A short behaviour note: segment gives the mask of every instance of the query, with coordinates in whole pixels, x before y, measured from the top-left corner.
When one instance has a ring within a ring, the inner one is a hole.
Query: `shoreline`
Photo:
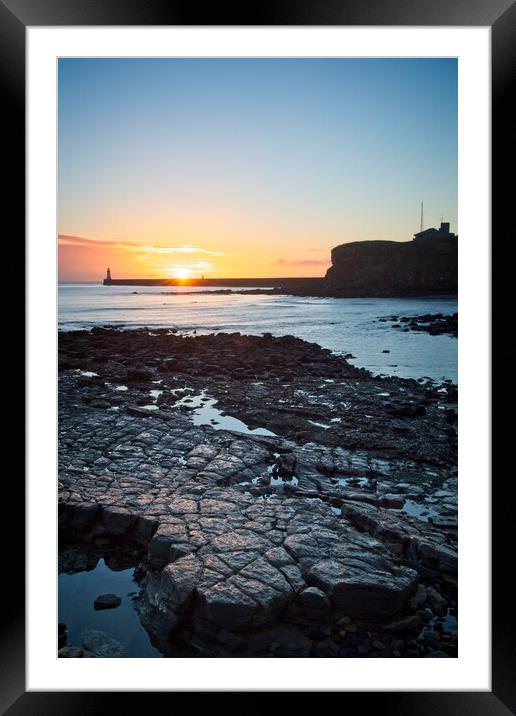
[[[79,541],[79,551],[124,552],[129,544],[134,552],[140,588],[137,610],[151,637],[160,643],[185,640],[205,656],[243,655],[322,656],[456,655],[456,637],[441,639],[435,625],[456,607],[456,387],[449,383],[433,386],[410,379],[379,378],[320,347],[292,337],[215,334],[188,338],[162,331],[95,329],[59,333],[60,467],[60,546]]]
[[[187,291],[164,291],[162,295],[233,295],[281,295],[317,298],[384,298],[388,299],[405,298],[438,299],[459,298],[456,290],[445,292],[437,292],[433,290],[427,293],[408,289],[404,291],[396,290],[385,290],[379,291],[359,289],[347,290],[326,286],[322,277],[312,279],[287,279],[291,286],[290,290],[284,285],[273,285],[278,283],[278,279],[262,280],[246,279],[224,280],[226,279],[198,281],[186,283],[181,280],[123,280],[119,280],[92,282],[59,282],[58,286],[90,286],[160,288],[170,287],[187,288],[192,287],[213,286],[213,290]],[[260,282],[253,286],[256,280]],[[317,290],[313,289],[317,283]],[[131,293],[140,293],[136,291]]]
[[[325,307],[319,321],[307,321],[303,306],[292,307],[298,313],[300,330],[294,322],[295,315],[290,316],[290,325],[283,325],[281,320],[276,324],[276,306],[271,306],[253,323],[253,304],[244,306],[240,324],[235,324],[227,314],[229,306],[224,306],[220,321],[209,320],[203,324],[203,310],[190,310],[191,321],[178,320],[168,313],[168,307],[163,303],[164,313],[160,316],[133,314],[122,307],[119,319],[93,319],[93,313],[89,321],[73,313],[58,325],[58,333],[70,333],[100,329],[146,332],[157,335],[166,334],[187,337],[196,337],[221,334],[230,335],[239,332],[243,335],[259,337],[270,334],[277,337],[294,336],[328,350],[334,355],[348,359],[356,368],[361,366],[380,377],[392,376],[437,384],[449,379],[457,385],[456,341],[457,322],[455,314],[448,314],[441,300],[439,307],[451,320],[455,320],[455,330],[447,330],[448,323],[439,322],[439,330],[434,332],[429,325],[413,322],[420,317],[415,315],[407,319],[402,317],[403,307],[390,304],[385,311],[378,309],[367,317],[367,336],[364,332],[365,324],[357,321],[355,308],[348,314],[336,315]],[[434,354],[432,344],[435,339],[438,353]],[[202,301],[193,300],[189,310]],[[402,308],[398,315],[391,312],[397,308]],[[414,303],[411,308],[415,311],[420,310]],[[424,351],[431,351],[428,360]]]

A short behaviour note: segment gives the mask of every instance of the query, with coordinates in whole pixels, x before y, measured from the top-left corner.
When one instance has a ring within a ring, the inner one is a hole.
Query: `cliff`
[[[456,234],[449,234],[447,223],[439,229],[429,229],[416,235],[414,240],[406,242],[384,241],[360,241],[340,245],[332,249],[331,256],[332,265],[324,278],[317,277],[200,279],[196,278],[184,279],[163,278],[159,279],[112,279],[110,271],[102,283],[108,286],[173,286],[258,288],[274,293],[309,296],[364,297],[414,296],[448,294],[457,294],[458,247]]]
[[[386,241],[363,241],[344,244],[335,247],[331,253],[332,266],[328,269],[325,279],[325,287],[327,294],[335,296],[397,296],[443,294],[457,294],[458,246],[457,237],[453,235],[445,238],[435,237],[404,242]]]

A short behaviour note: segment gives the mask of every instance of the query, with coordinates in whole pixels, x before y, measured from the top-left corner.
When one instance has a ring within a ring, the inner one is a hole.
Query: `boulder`
[[[438,616],[444,616],[447,612],[448,606],[447,602],[437,590],[432,587],[428,587],[426,591],[427,595],[427,600],[433,612]]]
[[[318,612],[324,614],[328,614],[331,610],[331,603],[327,595],[319,588],[312,586],[303,590],[298,597],[298,605],[309,611]]]
[[[148,557],[150,562],[153,567],[159,569],[172,562],[175,556],[179,556],[181,550],[181,546],[187,544],[189,539],[184,523],[177,521],[173,523],[165,523],[159,526],[155,532],[150,542],[148,550]],[[173,546],[175,549],[174,555],[172,553]]]
[[[408,568],[394,568],[390,573],[377,570],[373,567],[364,565],[354,567],[332,560],[325,560],[315,564],[310,570],[307,576],[308,581],[317,585],[328,595],[337,613],[349,615],[354,618],[377,620],[392,616],[402,609],[415,582],[416,572]]]
[[[85,629],[82,634],[82,643],[84,648],[94,654],[94,656],[102,658],[117,658],[124,655],[124,647],[120,642],[110,637],[103,631],[91,629]]]
[[[94,601],[94,609],[98,611],[101,610],[112,609],[118,607],[122,601],[120,597],[114,594],[104,594],[97,597]]]

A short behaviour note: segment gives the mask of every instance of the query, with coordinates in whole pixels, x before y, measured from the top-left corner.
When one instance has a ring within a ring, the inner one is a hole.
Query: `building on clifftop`
[[[414,234],[414,240],[417,241],[429,239],[454,239],[458,237],[454,233],[450,232],[450,222],[441,222],[439,229],[429,228]]]

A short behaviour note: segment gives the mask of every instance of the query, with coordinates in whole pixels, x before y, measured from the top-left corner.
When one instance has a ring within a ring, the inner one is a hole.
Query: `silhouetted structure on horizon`
[[[175,278],[149,279],[112,279],[109,267],[103,285],[134,286],[189,286],[279,289],[293,295],[348,297],[384,297],[456,294],[458,287],[458,236],[450,231],[450,222],[441,222],[439,229],[430,228],[417,232],[410,241],[371,240],[350,242],[334,247],[331,252],[331,265],[324,277],[229,278],[202,278],[179,279]]]
[[[429,228],[418,232],[414,234],[414,240],[418,241],[428,239],[456,239],[457,237],[454,233],[450,232],[450,222],[441,222],[439,229],[433,228]]]
[[[357,241],[339,245],[333,248],[331,253],[332,265],[328,270],[324,280],[327,293],[337,297],[375,296],[380,297],[395,296],[452,295],[457,293],[458,285],[458,236],[451,232],[449,222],[442,222],[439,229],[431,228],[415,233],[412,240],[403,242],[379,240]]]

